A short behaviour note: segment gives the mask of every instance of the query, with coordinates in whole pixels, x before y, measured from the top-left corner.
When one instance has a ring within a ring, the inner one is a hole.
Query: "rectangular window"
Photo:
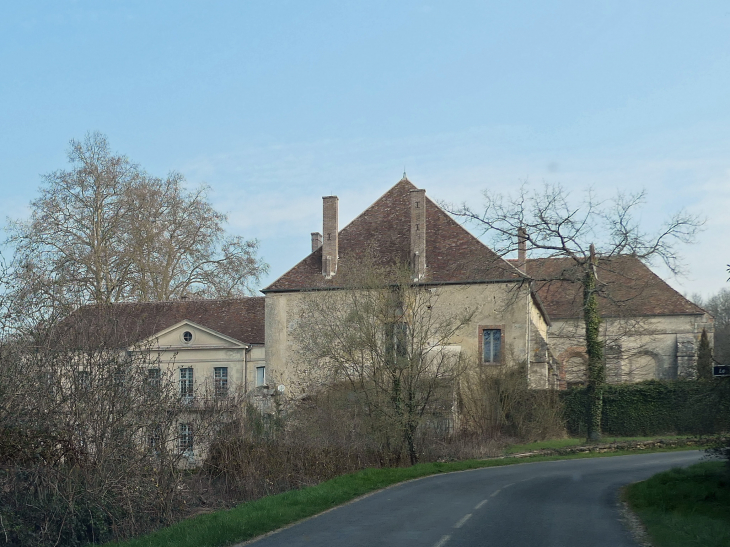
[[[192,399],[194,394],[193,385],[193,368],[180,368],[180,394],[181,398],[186,399]]]
[[[404,322],[400,322],[394,325],[394,341],[395,353],[398,358],[404,358],[408,356],[408,324]]]
[[[265,375],[265,368],[266,367],[262,366],[260,367],[256,367],[256,387],[260,386],[265,385],[266,378]]]
[[[482,330],[482,355],[484,363],[501,363],[501,345],[502,329],[486,328]]]
[[[54,399],[55,399],[57,391],[56,388],[56,375],[52,372],[46,372],[42,377],[43,382],[43,386],[48,394]]]
[[[161,384],[161,372],[159,368],[151,368],[147,370],[146,383],[150,389],[159,389]]]
[[[214,367],[214,381],[215,397],[226,397],[228,394],[228,367]]]
[[[179,450],[181,453],[192,452],[193,448],[193,429],[191,423],[179,423]]]
[[[155,451],[159,450],[161,446],[161,441],[162,437],[161,432],[161,428],[158,424],[150,427],[148,437],[148,444],[149,448]]]
[[[159,368],[151,368],[146,370],[146,374],[144,378],[144,393],[149,396],[154,398],[160,395],[161,387],[161,372]]]
[[[123,368],[119,368],[113,372],[113,380],[114,384],[117,389],[121,390],[125,389],[127,382],[127,370]]]

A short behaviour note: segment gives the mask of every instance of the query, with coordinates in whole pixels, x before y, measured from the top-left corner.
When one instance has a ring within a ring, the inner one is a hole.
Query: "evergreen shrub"
[[[730,399],[725,381],[717,380],[708,382],[683,380],[665,381],[654,380],[632,384],[605,385],[603,390],[602,431],[604,435],[623,436],[647,436],[667,434],[683,434],[700,435],[722,433],[730,430]],[[562,393],[565,420],[568,433],[575,436],[586,435],[585,415],[587,404],[585,388],[574,388]]]

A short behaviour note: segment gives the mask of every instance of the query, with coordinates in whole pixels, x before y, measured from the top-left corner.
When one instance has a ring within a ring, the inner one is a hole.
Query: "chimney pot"
[[[518,230],[518,253],[517,268],[526,273],[526,249],[527,233],[524,227],[520,227]]]
[[[318,232],[314,232],[312,233],[311,234],[311,242],[312,252],[316,251],[317,250],[321,247],[322,247],[323,241],[322,234]]]
[[[426,201],[424,189],[414,189],[409,191],[410,199],[410,229],[411,235],[410,254],[411,264],[413,275],[415,281],[422,279],[425,274],[426,268]]]
[[[323,199],[323,233],[327,235],[322,244],[322,274],[328,279],[335,275],[337,270],[338,260],[338,196],[325,196]]]

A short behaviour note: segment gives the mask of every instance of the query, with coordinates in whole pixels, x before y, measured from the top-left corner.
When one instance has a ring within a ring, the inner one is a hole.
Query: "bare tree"
[[[248,293],[268,267],[257,256],[258,242],[227,236],[224,229],[226,216],[214,209],[208,201],[205,187],[191,192],[185,191],[183,175],[172,173],[164,180],[150,176],[124,156],[113,154],[105,137],[98,133],[89,133],[82,142],[72,140],[69,152],[70,169],[44,175],[39,198],[31,202],[32,216],[28,221],[10,221],[8,244],[16,250],[11,265],[15,277],[13,285],[20,291],[25,291],[26,300],[45,298],[44,303],[60,302],[78,305],[91,302],[101,304],[134,299],[163,300],[190,294],[226,297]]]
[[[131,193],[136,218],[127,235],[127,245],[130,255],[130,294],[136,300],[164,300],[187,295],[211,297],[232,297],[254,292],[254,285],[267,270],[267,266],[257,257],[258,243],[254,240],[246,240],[237,236],[226,236],[223,226],[227,217],[213,208],[208,200],[206,186],[190,192],[184,189],[184,178],[178,173],[172,173],[165,179],[147,178],[145,184],[136,186]]]
[[[241,403],[240,397],[207,397],[202,385],[194,403],[181,399],[174,363],[163,363],[151,346],[139,346],[128,352],[117,344],[119,324],[111,314],[100,313],[94,330],[77,328],[73,321],[34,331],[33,335],[0,334],[0,513],[3,519],[0,537],[15,545],[75,545],[109,541],[143,533],[178,520],[185,497],[183,482],[191,456],[199,456],[204,444]]]
[[[497,439],[503,436],[513,438],[535,440],[556,438],[565,434],[563,413],[557,390],[538,390],[529,388],[525,361],[511,367],[487,368],[478,366],[470,367],[464,376],[464,380],[459,382],[459,418],[461,431],[466,434],[476,434],[479,439]]]
[[[113,302],[124,298],[130,272],[129,256],[125,249],[124,239],[132,224],[134,210],[129,198],[129,191],[141,182],[144,175],[138,166],[130,162],[126,157],[112,154],[105,137],[97,133],[87,135],[83,142],[71,141],[68,157],[73,169],[55,171],[44,176],[39,198],[31,202],[32,216],[29,221],[11,221],[9,243],[15,247],[17,260],[14,265],[20,281],[33,284],[36,290],[45,285],[45,292],[56,297],[62,294],[72,300],[85,300],[102,303]]]
[[[447,420],[451,419],[455,383],[465,364],[459,346],[451,346],[450,342],[459,329],[468,324],[473,314],[468,310],[454,310],[445,305],[439,305],[438,291],[413,284],[409,267],[385,269],[363,263],[357,273],[342,281],[343,289],[312,294],[303,301],[294,336],[298,343],[301,372],[313,382],[309,389],[341,383],[347,385],[362,408],[372,435],[380,439],[381,446],[397,460],[402,452],[406,453],[412,465],[418,461],[419,450],[417,444],[419,430],[430,420],[433,427],[436,415]]]
[[[587,419],[588,439],[600,438],[602,392],[606,379],[603,344],[600,337],[601,317],[596,296],[603,290],[597,267],[599,259],[609,259],[623,255],[630,255],[645,261],[655,258],[660,259],[673,272],[678,272],[680,265],[675,243],[692,241],[702,222],[696,217],[680,212],[670,217],[655,234],[643,232],[636,215],[645,198],[644,192],[633,194],[617,194],[613,200],[598,202],[590,190],[583,199],[577,202],[559,185],[545,185],[539,190],[531,191],[526,185],[514,196],[504,196],[485,191],[485,208],[477,210],[465,204],[460,207],[449,207],[451,212],[477,225],[492,237],[494,250],[502,256],[517,250],[521,242],[544,257],[568,257],[581,277],[566,280],[579,281],[582,287],[582,301],[588,374],[587,383],[588,398]]]

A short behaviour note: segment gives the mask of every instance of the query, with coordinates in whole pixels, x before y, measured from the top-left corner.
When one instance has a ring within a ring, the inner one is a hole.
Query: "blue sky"
[[[478,204],[483,191],[515,192],[522,181],[560,183],[577,196],[591,186],[600,196],[645,188],[648,198],[642,219],[648,231],[681,206],[708,220],[697,244],[682,248],[688,275],[668,281],[679,291],[707,296],[728,285],[726,267],[730,259],[730,10],[728,1],[558,2],[291,2],[273,0],[265,2],[58,1],[3,3],[0,12],[0,216],[25,217],[43,174],[66,166],[67,141],[97,129],[108,136],[112,147],[157,175],[180,170],[192,186],[208,183],[215,206],[229,214],[231,232],[260,239],[262,256],[272,265],[266,286],[310,251],[309,232],[321,230],[321,195],[339,195],[342,226],[399,180],[405,166],[409,179],[437,200]]]

